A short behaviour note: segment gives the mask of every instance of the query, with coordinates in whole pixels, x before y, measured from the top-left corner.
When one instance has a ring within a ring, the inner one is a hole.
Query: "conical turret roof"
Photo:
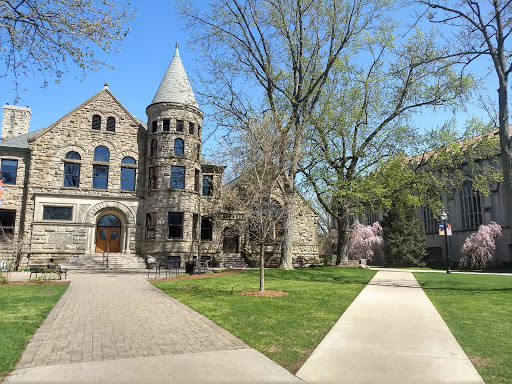
[[[197,102],[181,60],[178,48],[178,44],[176,44],[176,49],[173,58],[153,99],[152,104],[166,102],[177,103],[192,106],[198,108]]]

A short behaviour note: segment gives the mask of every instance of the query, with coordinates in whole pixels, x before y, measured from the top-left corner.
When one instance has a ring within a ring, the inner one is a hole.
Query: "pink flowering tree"
[[[357,220],[353,225],[353,230],[350,241],[349,250],[349,258],[353,260],[364,259],[371,261],[374,255],[374,252],[380,249],[383,243],[383,239],[379,234],[382,228],[378,221],[371,226],[362,224]]]
[[[502,229],[500,225],[494,222],[492,222],[487,225],[481,225],[476,233],[467,238],[461,250],[463,256],[459,262],[459,266],[465,268],[485,268],[490,260],[492,259],[495,254],[495,239],[502,235]]]

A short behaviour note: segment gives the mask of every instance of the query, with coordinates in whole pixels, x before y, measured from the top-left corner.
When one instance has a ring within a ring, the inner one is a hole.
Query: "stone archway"
[[[99,218],[97,225],[96,232],[96,252],[100,252],[117,253],[121,251],[120,244],[120,236],[122,227],[122,223],[120,219],[115,215],[110,214],[106,214]]]
[[[106,251],[100,247],[98,251],[97,244],[100,233],[98,223],[103,217],[110,216],[116,217],[120,222],[119,229],[119,233],[112,233],[112,229],[115,229],[115,226],[110,226],[111,230],[101,234],[101,238],[118,237],[119,245],[117,252],[124,253],[130,253],[130,242],[133,241],[132,237],[135,227],[135,216],[132,210],[124,204],[119,202],[101,202],[90,207],[84,215],[83,222],[88,225],[87,240],[87,253],[93,253]],[[110,253],[113,251],[109,249]]]

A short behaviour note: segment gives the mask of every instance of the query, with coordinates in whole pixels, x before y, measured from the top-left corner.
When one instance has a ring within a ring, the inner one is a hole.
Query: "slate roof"
[[[196,108],[199,108],[189,81],[181,60],[178,49],[178,45],[176,45],[176,50],[173,58],[169,66],[153,99],[152,104],[164,102],[168,102],[182,104],[192,106]]]
[[[28,140],[37,135],[45,128],[14,137],[8,140],[2,141],[0,143],[0,149],[12,149],[16,150],[17,149],[21,151],[29,149]]]

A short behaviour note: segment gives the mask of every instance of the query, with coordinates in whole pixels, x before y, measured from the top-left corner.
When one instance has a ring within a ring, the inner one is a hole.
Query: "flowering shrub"
[[[467,238],[461,250],[463,256],[459,262],[459,266],[465,268],[485,268],[494,255],[495,253],[495,238],[502,235],[502,231],[501,226],[494,222],[492,222],[487,225],[481,225],[476,233]]]
[[[356,221],[353,225],[353,230],[349,247],[349,258],[353,260],[364,259],[371,261],[374,255],[374,251],[379,250],[383,243],[383,238],[379,234],[382,229],[379,222],[375,222],[372,226],[368,225],[364,225]]]

